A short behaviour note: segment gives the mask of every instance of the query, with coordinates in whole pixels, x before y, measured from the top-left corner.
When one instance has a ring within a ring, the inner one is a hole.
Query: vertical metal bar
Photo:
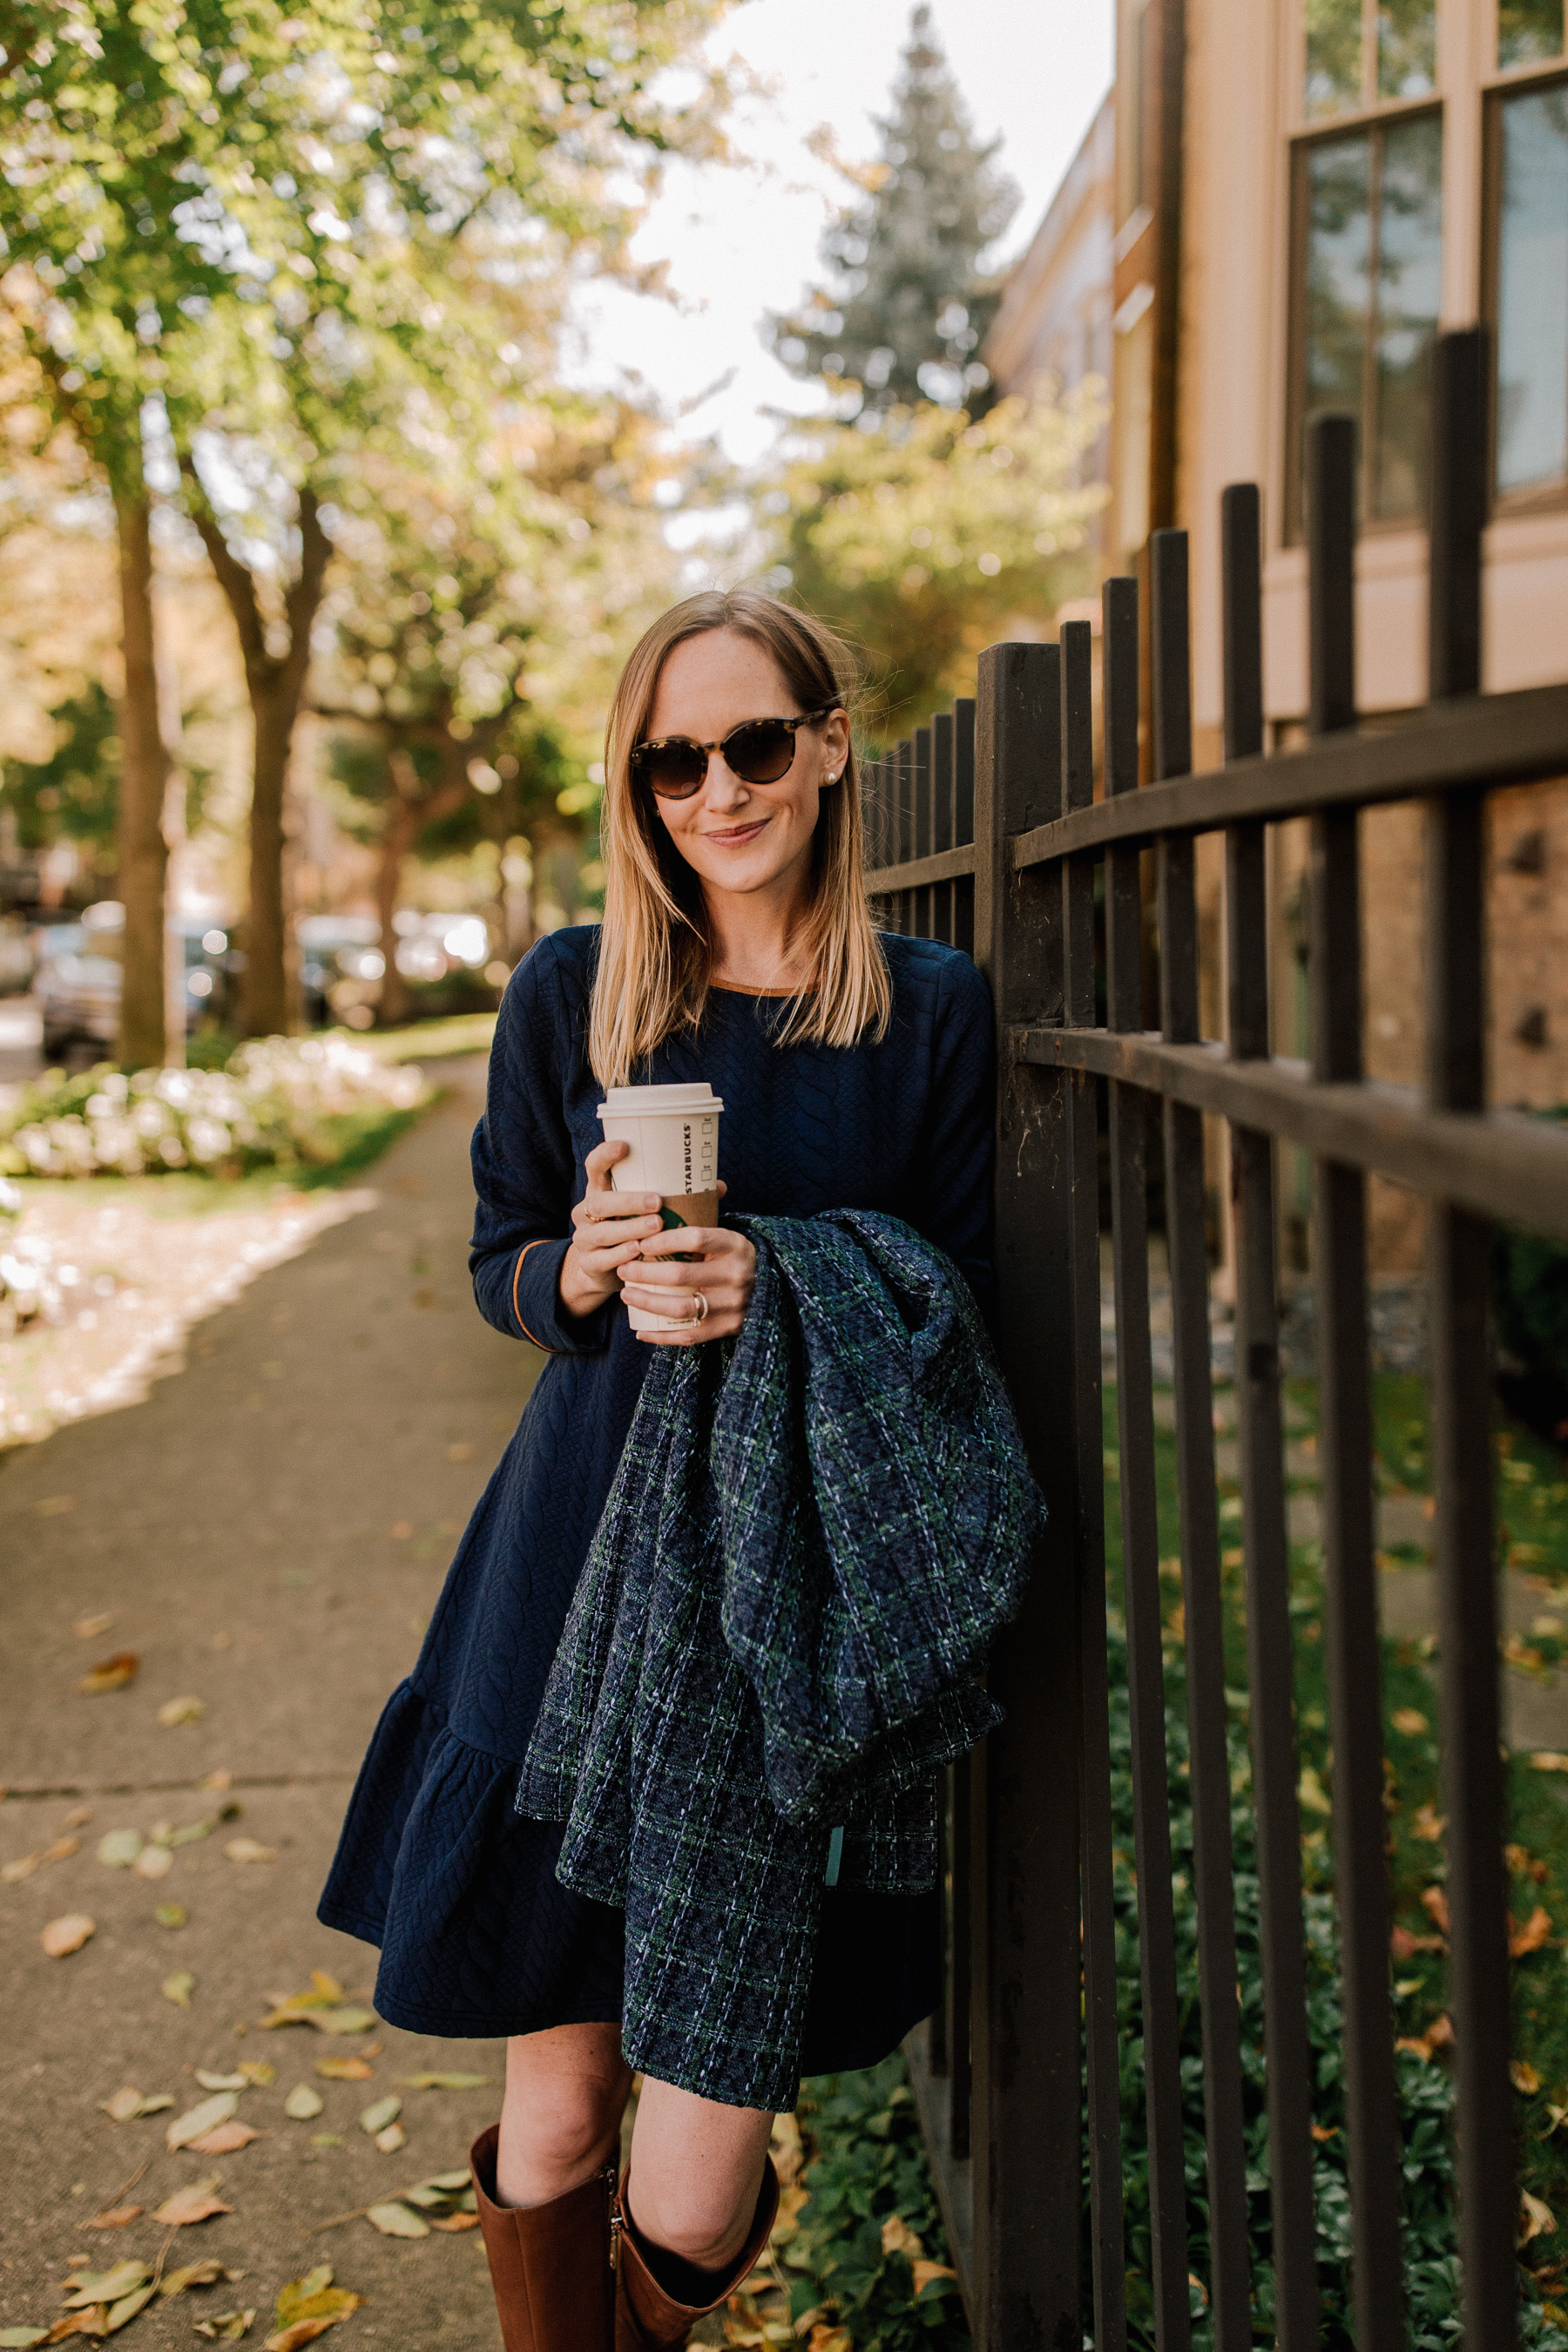
[[[1319,1441],[1333,1753],[1334,1876],[1341,1927],[1348,2149],[1352,2197],[1354,2335],[1359,2352],[1403,2352],[1405,2334],[1402,2264],[1390,2254],[1401,2245],[1401,2144],[1394,2081],[1389,1969],[1389,1905],[1384,1852],[1381,1684],[1372,1478],[1372,1423],[1365,1258],[1365,1181],[1361,1171],[1321,1160],[1315,1163],[1312,1244],[1319,1374]],[[1321,734],[1354,724],[1354,582],[1355,425],[1348,416],[1321,415],[1308,426],[1307,457],[1312,732]],[[1354,810],[1321,813],[1311,820],[1310,974],[1313,1076],[1323,1080],[1352,1081],[1362,1076],[1361,929],[1357,815]]]
[[[1077,1632],[1075,1463],[1059,1438],[1071,1412],[1069,1351],[1048,1338],[1071,1329],[1072,1286],[1064,1076],[1013,1062],[1006,1043],[1015,1025],[1062,1017],[1051,932],[1061,928],[1046,877],[1012,872],[1011,835],[1060,811],[1058,649],[1013,643],[989,647],[980,657],[974,774],[976,860],[974,929],[978,961],[991,982],[1000,1039],[994,1245],[998,1353],[1050,1514],[1020,1619],[993,1654],[990,1681],[1007,1718],[972,1759],[975,1879],[973,2011],[974,2171],[973,2340],[977,2352],[1079,2343],[1081,2201]]]
[[[931,793],[932,731],[930,726],[915,730],[913,772],[914,797],[914,856],[926,857],[931,847]],[[912,929],[917,937],[931,937],[931,887],[925,884],[912,893],[913,905]]]
[[[955,846],[975,842],[975,703],[973,698],[960,697],[954,702],[953,789],[953,843]],[[975,950],[975,883],[966,877],[954,884],[952,944],[972,955]]]
[[[971,1759],[965,1755],[952,1767],[951,1859],[952,1927],[947,1980],[947,2043],[949,2054],[949,2153],[954,2163],[969,2158],[971,2151],[971,1990],[973,1902]]]
[[[953,846],[953,714],[937,713],[932,723],[931,848],[938,854]],[[932,887],[931,935],[952,945],[953,938],[952,882]]]
[[[900,864],[910,862],[914,854],[914,747],[911,740],[905,738],[899,744],[897,753],[896,807],[896,857]]]
[[[1252,2332],[1230,1819],[1230,1789],[1213,1416],[1202,1113],[1167,1099],[1164,1105],[1167,1231],[1171,1274],[1182,1561],[1204,2054],[1211,2277],[1215,2352],[1249,2352]],[[1162,530],[1151,539],[1152,688],[1156,778],[1190,772],[1191,741],[1186,534]],[[1198,1034],[1198,954],[1194,855],[1192,841],[1161,839],[1159,848],[1162,1026],[1170,1042],[1189,1043]]]
[[[1144,2105],[1151,2210],[1152,2283],[1157,2352],[1186,2352],[1191,2335],[1178,2000],[1172,1877],[1149,1300],[1145,1099],[1141,1090],[1113,1080],[1109,1096],[1123,1591],[1126,1620],[1143,2041]],[[1137,581],[1131,576],[1108,580],[1103,589],[1104,770],[1107,797],[1138,788],[1140,672]],[[1107,999],[1110,1028],[1127,1032],[1142,1026],[1141,858],[1136,846],[1111,845],[1106,862]]]
[[[1237,1126],[1232,1132],[1232,1177],[1237,1260],[1236,1380],[1243,1507],[1252,1752],[1266,2024],[1271,2221],[1278,2352],[1311,2352],[1320,2337],[1300,1860],[1276,1275],[1273,1150],[1268,1133]],[[1263,751],[1260,505],[1256,485],[1230,485],[1221,496],[1225,757],[1228,761]],[[1229,1044],[1237,1059],[1266,1057],[1269,1040],[1265,826],[1248,821],[1226,835]]]
[[[1127,2341],[1107,1646],[1098,1212],[1098,1157],[1095,1080],[1076,1071],[1068,1080],[1069,1212],[1073,1268],[1072,1431],[1077,1466],[1076,1566],[1079,1597],[1081,1744],[1079,1778],[1084,1989],[1095,2347],[1098,2352],[1120,2352]],[[1063,813],[1089,805],[1093,797],[1092,629],[1085,620],[1060,627]],[[1093,1025],[1095,1018],[1093,862],[1077,858],[1059,869],[1065,955],[1065,1016],[1074,1025]]]
[[[1489,1234],[1485,1222],[1440,1201],[1432,1202],[1429,1246],[1432,1448],[1440,1641],[1444,1792],[1449,1821],[1450,1976],[1458,2074],[1458,2168],[1465,2341],[1503,2351],[1516,2342],[1518,2320],[1512,2240],[1516,2194],[1508,2068],[1510,2026],[1503,1843],[1507,1791],[1500,1753],[1497,1605],[1490,1462]],[[1430,688],[1433,700],[1480,691],[1480,556],[1486,502],[1488,338],[1482,330],[1444,335],[1433,351]],[[1481,794],[1467,793],[1430,804],[1426,820],[1427,929],[1427,1089],[1433,1108],[1474,1113],[1485,1108],[1484,819]]]

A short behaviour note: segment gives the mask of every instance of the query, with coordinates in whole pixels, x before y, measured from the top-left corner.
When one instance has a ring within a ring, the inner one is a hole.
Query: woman
[[[502,2119],[476,2148],[476,2177],[508,2352],[596,2352],[607,2339],[606,2270],[620,2253],[616,2346],[672,2347],[743,2277],[764,2243],[777,2193],[766,2156],[772,2117],[644,2078],[625,2200],[615,2202],[613,2161],[631,2081],[619,2045],[623,1915],[555,1882],[561,1824],[520,1819],[510,1800],[575,1583],[613,1479],[651,1347],[705,1347],[739,1331],[753,1289],[755,1251],[739,1230],[662,1231],[658,1200],[614,1188],[624,1144],[603,1142],[595,1114],[606,1085],[707,1080],[722,1098],[726,1212],[800,1217],[847,1206],[900,1216],[954,1260],[984,1303],[994,1075],[989,997],[971,961],[939,943],[875,934],[868,919],[845,649],[812,617],[754,593],[691,597],[655,623],[626,664],[609,719],[603,829],[607,898],[603,927],[562,930],[538,944],[510,982],[497,1026],[486,1115],[475,1137],[475,1291],[488,1320],[550,1354],[518,1430],[464,1537],[415,1674],[390,1701],[359,1779],[321,1917],[383,1946],[375,2003],[384,2018],[424,2033],[509,2037]],[[937,2000],[935,1897],[826,1892],[800,2062],[805,2074],[858,2068],[883,2058]],[[631,1333],[622,1300],[682,1325]]]

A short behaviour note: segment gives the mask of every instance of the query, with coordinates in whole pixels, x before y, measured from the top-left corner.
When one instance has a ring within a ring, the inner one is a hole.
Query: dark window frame
[[[1377,236],[1383,172],[1382,141],[1388,131],[1421,118],[1436,119],[1446,140],[1445,99],[1440,93],[1404,101],[1388,101],[1313,123],[1290,142],[1289,278],[1288,320],[1288,364],[1283,480],[1284,545],[1304,543],[1304,428],[1309,415],[1306,395],[1307,265],[1309,233],[1307,178],[1310,155],[1319,148],[1365,135],[1373,143],[1373,168],[1369,213]],[[1364,538],[1385,537],[1425,528],[1424,509],[1407,517],[1380,518],[1373,512],[1369,471],[1374,460],[1375,335],[1369,332],[1358,415],[1359,533]],[[1441,234],[1447,239],[1451,226],[1445,218]]]
[[[1568,506],[1568,460],[1561,476],[1552,482],[1508,491],[1498,488],[1498,370],[1501,361],[1499,339],[1501,269],[1503,110],[1512,100],[1568,84],[1568,57],[1532,67],[1511,68],[1504,78],[1489,84],[1483,91],[1483,121],[1480,315],[1491,332],[1492,367],[1488,478],[1491,512],[1499,518],[1556,511]]]

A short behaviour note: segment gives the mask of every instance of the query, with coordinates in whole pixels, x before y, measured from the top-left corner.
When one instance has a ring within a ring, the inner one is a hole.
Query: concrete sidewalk
[[[69,2270],[156,2257],[169,2233],[150,2216],[177,2188],[216,2173],[230,2212],[174,2232],[167,2268],[214,2257],[244,2278],[154,2302],[130,2324],[133,2352],[189,2344],[203,2317],[254,2305],[253,2347],[271,2332],[278,2288],[323,2260],[364,2302],[342,2340],[492,2352],[499,2343],[478,2231],[386,2239],[361,2219],[313,2236],[312,2226],[462,2164],[472,2133],[499,2111],[501,2046],[431,2042],[380,2026],[355,2036],[258,2028],[274,1996],[300,1990],[320,1969],[362,2000],[374,1982],[374,1952],[315,1923],[314,1906],[356,1769],[383,1700],[412,1662],[458,1534],[515,1423],[540,1359],[484,1326],[472,1304],[464,1255],[472,1205],[467,1150],[485,1072],[479,1057],[435,1070],[448,1094],[368,1175],[380,1205],[326,1235],[191,1335],[186,1369],[157,1384],[148,1401],[0,1457],[0,1864],[76,1840],[75,1849],[0,1886],[8,1999],[0,2077],[0,2329],[56,2321]],[[216,2158],[166,2151],[165,2127],[207,2095],[195,2073],[231,2074],[244,2061],[270,2063],[277,2081],[240,2095],[237,2118],[261,2136]],[[97,1859],[105,1833],[209,1821],[226,1802],[242,1810],[200,1840],[179,1844],[158,1879]],[[359,2126],[362,2110],[388,2093],[401,2096],[407,2147],[382,2154]],[[38,1940],[47,1923],[73,1912],[90,1916],[97,1933],[70,1958],[47,1958]],[[115,2124],[99,2107],[123,2084],[174,2101],[162,2114]],[[78,1679],[120,1651],[141,1661],[130,1686],[84,1697]],[[402,2079],[427,2069],[488,2075],[476,2090],[413,2089]],[[290,2121],[283,2102],[302,2083],[325,2102],[315,2119]],[[322,2079],[318,2059],[365,2056],[370,2078]],[[201,1719],[161,1726],[159,1708],[189,1696],[205,1706]],[[142,2216],[114,2231],[86,2227],[100,2210],[134,2203]],[[186,2009],[160,1991],[175,1970],[195,1979]],[[277,1851],[275,1860],[230,1860],[237,1838]],[[189,1916],[171,1929],[154,1915],[173,1904]]]

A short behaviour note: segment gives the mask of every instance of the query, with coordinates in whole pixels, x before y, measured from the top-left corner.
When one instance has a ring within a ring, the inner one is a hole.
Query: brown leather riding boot
[[[611,2210],[616,2193],[616,2166],[612,2163],[575,2189],[542,2206],[522,2209],[502,2207],[495,2201],[498,2126],[492,2126],[478,2137],[469,2154],[477,2204],[506,2352],[611,2352],[615,2322]]]
[[[719,2294],[702,2305],[688,2305],[675,2301],[656,2280],[644,2252],[628,2207],[629,2169],[622,2180],[619,2197],[618,2255],[615,2307],[615,2352],[678,2352],[699,2320],[718,2308],[745,2280],[766,2248],[778,2208],[780,2185],[771,2158],[765,2159],[764,2174],[749,2239]]]

